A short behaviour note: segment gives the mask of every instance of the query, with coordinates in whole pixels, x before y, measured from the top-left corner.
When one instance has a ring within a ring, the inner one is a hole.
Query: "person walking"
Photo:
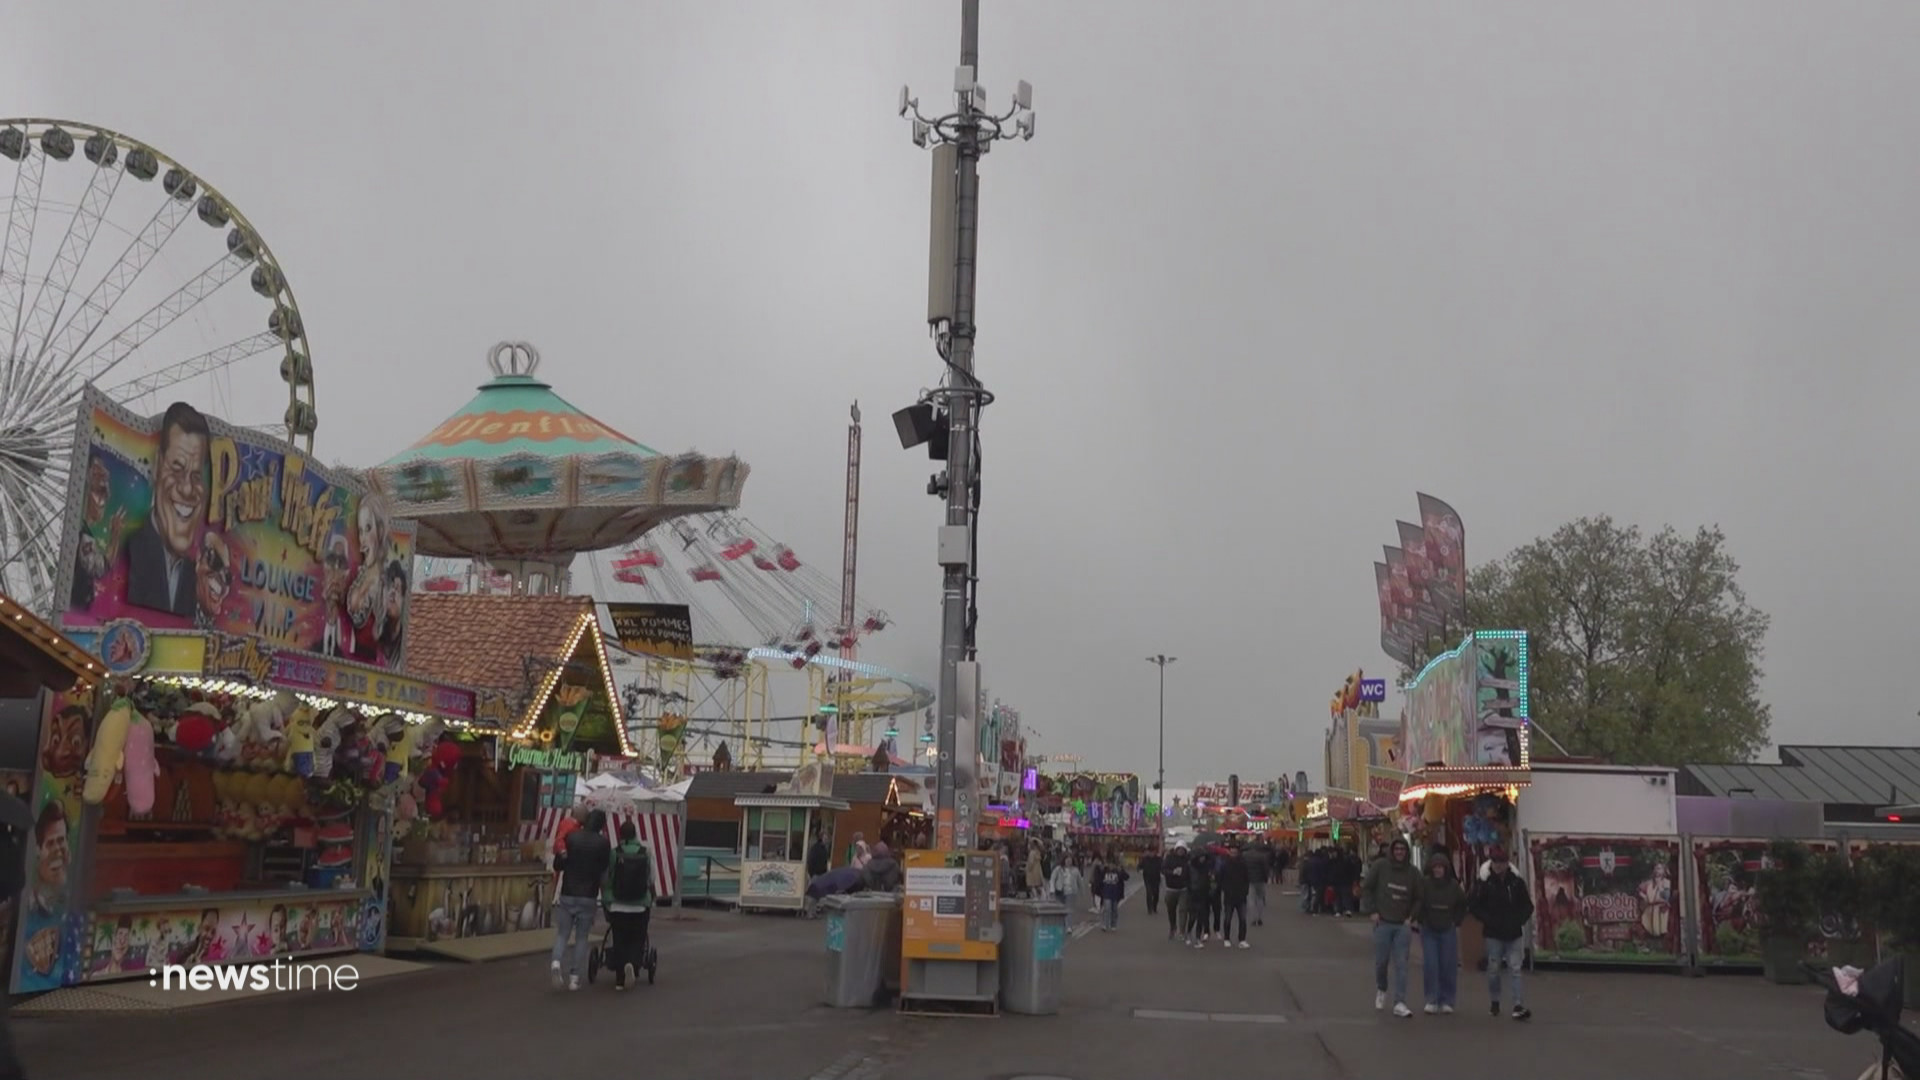
[[[1363,879],[1362,864],[1356,852],[1351,849],[1341,849],[1334,855],[1329,874],[1330,884],[1333,890],[1333,906],[1336,917],[1349,917],[1359,908],[1354,888],[1356,882]]]
[[[1316,848],[1303,857],[1298,876],[1301,895],[1301,911],[1309,916],[1321,913],[1323,893],[1327,886],[1325,875],[1325,849]]]
[[[586,964],[603,885],[610,866],[612,846],[606,835],[606,814],[597,808],[589,813],[584,825],[569,836],[565,848],[555,855],[555,867],[561,874],[560,890],[554,909],[555,938],[550,965],[550,977],[555,989],[580,990],[580,974]]]
[[[1212,856],[1205,850],[1191,852],[1185,909],[1186,944],[1194,948],[1203,948],[1210,933],[1210,907],[1213,888],[1212,873]]]
[[[1361,913],[1371,917],[1373,925],[1376,1011],[1386,1008],[1389,985],[1389,968],[1392,975],[1393,1015],[1403,1018],[1413,1016],[1406,1000],[1411,932],[1407,923],[1419,912],[1423,885],[1419,873],[1410,863],[1410,846],[1403,838],[1392,842],[1389,858],[1371,865],[1362,881],[1359,899]]]
[[[1146,911],[1149,916],[1158,913],[1163,859],[1159,852],[1149,852],[1139,860],[1138,867],[1143,883],[1145,894]]]
[[[1270,849],[1264,841],[1246,848],[1242,856],[1251,888],[1251,906],[1252,924],[1256,926],[1263,925],[1267,896],[1267,888],[1271,874],[1272,861]]]
[[[860,890],[868,892],[891,893],[901,890],[904,880],[904,870],[887,843],[881,842],[873,845],[868,863],[861,869]]]
[[[1026,895],[1031,899],[1039,899],[1046,884],[1046,874],[1039,845],[1030,843],[1027,848],[1024,873]]]
[[[1076,863],[1070,859],[1062,859],[1057,862],[1049,878],[1048,886],[1054,900],[1068,907],[1068,921],[1072,921],[1074,912],[1073,903],[1074,899],[1083,888],[1085,883]]]
[[[615,972],[615,991],[623,991],[645,963],[650,914],[654,896],[651,855],[639,840],[635,821],[625,820],[620,823],[618,831],[619,843],[613,850],[601,899],[611,932],[611,945],[606,964]]]
[[[1104,866],[1100,877],[1099,896],[1102,912],[1102,928],[1108,932],[1117,931],[1119,906],[1125,895],[1125,887],[1130,875],[1118,859],[1113,859]]]
[[[1428,854],[1426,877],[1423,882],[1418,922],[1423,954],[1423,986],[1426,1014],[1452,1014],[1456,1008],[1460,960],[1458,928],[1468,915],[1468,896],[1455,874],[1446,849],[1436,848]]]
[[[1486,878],[1477,882],[1469,900],[1469,911],[1483,925],[1487,957],[1487,975],[1491,1015],[1500,1016],[1502,996],[1502,968],[1509,970],[1512,994],[1512,1018],[1518,1021],[1529,1020],[1532,1014],[1523,999],[1524,930],[1535,911],[1530,889],[1513,869],[1504,848],[1495,845],[1487,854],[1491,869]]]
[[[1210,868],[1213,886],[1209,899],[1209,924],[1214,935],[1219,936],[1230,948],[1230,943],[1226,943],[1224,928],[1224,899],[1219,883],[1222,871],[1231,857],[1231,851],[1215,845],[1209,851],[1211,862]]]
[[[806,871],[809,882],[828,873],[830,869],[831,857],[830,848],[820,831],[816,830],[806,856]],[[818,899],[809,891],[804,901],[803,915],[808,918],[816,918],[818,914]]]
[[[1223,910],[1222,921],[1218,929],[1223,947],[1234,947],[1233,934],[1236,918],[1238,926],[1238,948],[1245,949],[1250,947],[1247,941],[1247,905],[1251,882],[1247,863],[1239,854],[1231,851],[1222,860],[1218,878],[1219,902]]]
[[[1183,845],[1177,844],[1162,863],[1162,872],[1165,884],[1168,931],[1168,940],[1174,940],[1182,931],[1181,919],[1183,907],[1190,883],[1190,865],[1188,849]]]

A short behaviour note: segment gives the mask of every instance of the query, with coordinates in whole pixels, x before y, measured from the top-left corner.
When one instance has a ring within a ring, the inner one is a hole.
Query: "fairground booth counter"
[[[1156,809],[1152,814],[1140,798],[1140,780],[1135,773],[1077,772],[1037,776],[1031,803],[1050,819],[1064,822],[1067,838],[1078,846],[1091,847],[1103,853],[1111,851],[1133,861],[1149,851],[1158,849],[1162,833]]]
[[[595,604],[586,596],[424,594],[414,597],[413,617],[421,639],[412,661],[419,671],[474,684],[505,703],[500,733],[468,743],[450,773],[437,811],[410,827],[397,843],[393,864],[395,947],[421,948],[454,956],[489,956],[492,943],[464,941],[512,933],[530,933],[550,927],[554,881],[549,862],[556,829],[576,804],[581,781],[634,756]],[[672,895],[678,863],[669,857],[655,859],[660,896]],[[674,810],[674,836],[681,830]]]
[[[6,595],[0,593],[0,781],[9,792],[31,807],[35,764],[40,752],[39,735],[51,694],[85,697],[106,673],[98,659]],[[65,817],[52,813],[31,822],[35,873],[27,897],[64,888],[69,865]],[[19,905],[0,905],[0,960],[11,973]],[[39,945],[44,949],[58,949],[58,930]]]
[[[1408,767],[1398,797],[1398,829],[1422,852],[1444,846],[1463,880],[1474,880],[1492,847],[1515,848],[1515,809],[1521,790],[1530,783],[1528,637],[1524,630],[1482,630],[1467,635],[1455,648],[1435,658],[1402,689],[1406,700],[1400,759]],[[1478,924],[1470,921],[1463,929],[1462,955],[1479,955]]]
[[[386,870],[394,813],[459,741],[448,733],[483,720],[480,693],[404,675],[413,531],[350,478],[317,467],[284,443],[210,419],[182,403],[144,421],[90,393],[83,407],[57,590],[58,624],[108,672],[96,687],[53,696],[42,722],[32,805],[41,823],[12,981],[15,993],[136,976],[163,964],[225,963],[382,948],[387,925]]]

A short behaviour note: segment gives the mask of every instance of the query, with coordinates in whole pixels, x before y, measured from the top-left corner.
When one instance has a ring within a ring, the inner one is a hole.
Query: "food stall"
[[[819,765],[808,765],[772,792],[738,794],[733,800],[741,815],[739,909],[799,911],[803,906],[808,877],[804,860],[813,837],[818,833],[831,837],[835,815],[849,810],[850,803],[820,790],[832,781],[830,773],[821,776]]]
[[[63,533],[60,626],[107,670],[94,694],[61,695],[44,719],[34,797],[42,839],[30,856],[33,887],[12,980],[15,993],[138,976],[163,963],[224,963],[382,948],[386,926],[385,882],[392,811],[425,768],[441,732],[477,721],[477,693],[403,675],[413,526],[394,519],[351,478],[319,467],[282,442],[205,417],[181,402],[149,421],[89,393],[75,450],[76,492]]]
[[[415,596],[413,615],[420,639],[413,662],[416,669],[480,685],[499,703],[499,732],[467,743],[449,766],[439,813],[418,822],[398,839],[392,872],[394,884],[393,946],[461,957],[497,953],[497,945],[464,940],[549,928],[554,887],[550,856],[558,821],[575,807],[579,781],[596,773],[598,759],[634,757],[593,600],[579,595],[424,595]]]

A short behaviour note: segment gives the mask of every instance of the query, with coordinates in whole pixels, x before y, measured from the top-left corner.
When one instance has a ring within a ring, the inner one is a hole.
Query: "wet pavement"
[[[15,1030],[32,1076],[92,1080],[188,1069],[200,1080],[401,1075],[490,1077],[659,1075],[717,1080],[986,1080],[1035,1075],[1100,1080],[1158,1080],[1231,1066],[1302,1080],[1410,1075],[1429,1080],[1550,1075],[1566,1080],[1633,1075],[1852,1080],[1875,1054],[1869,1040],[1842,1037],[1822,1024],[1818,992],[1735,975],[1698,979],[1655,973],[1540,972],[1529,977],[1530,1023],[1488,1017],[1482,977],[1463,971],[1460,1013],[1400,1020],[1373,1010],[1368,926],[1276,909],[1245,950],[1187,949],[1166,941],[1164,920],[1147,920],[1135,896],[1117,933],[1094,933],[1070,941],[1064,1007],[1060,1016],[928,1019],[824,1007],[823,923],[709,912],[659,926],[660,983],[615,993],[607,981],[572,994],[549,989],[544,956],[483,965],[441,964],[332,995],[282,995],[182,1012],[15,1020]],[[1412,1005],[1421,1005],[1416,971]]]

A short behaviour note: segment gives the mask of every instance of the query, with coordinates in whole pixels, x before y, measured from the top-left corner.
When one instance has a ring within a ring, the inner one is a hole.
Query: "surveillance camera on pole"
[[[945,499],[947,513],[935,546],[944,579],[936,793],[937,848],[971,852],[977,831],[969,797],[956,774],[962,717],[976,715],[979,705],[961,687],[979,685],[974,645],[977,605],[978,413],[994,400],[974,372],[976,258],[979,202],[978,164],[993,142],[1033,136],[1031,84],[1019,81],[1006,113],[993,113],[978,75],[979,0],[962,0],[961,56],[954,73],[952,110],[936,117],[923,114],[909,87],[901,88],[898,115],[910,119],[914,145],[933,149],[927,318],[942,365],[943,383],[894,417],[905,448],[928,444],[947,468],[928,483],[929,493]]]

